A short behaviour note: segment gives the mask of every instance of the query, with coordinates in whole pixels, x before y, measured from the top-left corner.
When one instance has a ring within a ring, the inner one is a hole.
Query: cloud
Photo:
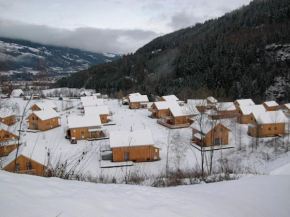
[[[199,17],[195,17],[184,12],[178,12],[171,17],[171,22],[170,20],[169,26],[172,27],[173,30],[177,30],[183,28],[191,26],[198,22],[202,21],[203,19]]]
[[[140,47],[147,43],[159,35],[152,31],[148,31],[140,29],[106,29],[86,27],[77,28],[73,30],[63,29],[51,27],[44,25],[36,25],[23,23],[18,21],[4,20],[0,20],[0,36],[3,37],[21,39],[48,45],[62,46],[96,52],[109,52],[122,54],[136,51]]]

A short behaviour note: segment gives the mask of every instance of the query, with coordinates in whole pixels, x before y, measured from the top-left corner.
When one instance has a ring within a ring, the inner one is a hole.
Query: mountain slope
[[[134,55],[128,55],[117,61],[92,67],[65,79],[60,80],[58,85],[62,86],[94,88],[98,91],[106,91],[110,93],[114,93],[121,89],[127,92],[134,90],[149,94],[161,95],[170,93],[174,93],[183,99],[191,97],[202,97],[202,94],[211,94],[220,98],[230,99],[251,97],[259,102],[266,98],[266,92],[275,78],[280,77],[287,80],[290,68],[290,53],[286,53],[284,58],[278,58],[276,54],[282,52],[281,48],[286,44],[290,44],[290,0],[255,0],[248,5],[214,20],[210,20],[202,24],[197,24],[193,27],[183,29],[155,39],[140,49]],[[277,100],[279,101],[290,100],[287,84]]]
[[[46,73],[50,76],[57,74],[73,73],[88,68],[93,65],[109,62],[117,59],[121,57],[120,55],[100,53],[96,53],[63,47],[59,47],[39,44],[28,41],[4,38],[0,38],[0,71],[4,74],[13,75],[13,73],[19,74],[20,73],[31,73],[35,74],[42,73]]]

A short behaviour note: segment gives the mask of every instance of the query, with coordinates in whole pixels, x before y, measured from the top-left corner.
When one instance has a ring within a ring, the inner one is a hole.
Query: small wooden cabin
[[[104,129],[99,116],[94,116],[86,115],[84,116],[69,116],[67,120],[68,120],[68,128],[66,132],[66,138],[71,139],[69,138],[75,137],[77,140],[82,139],[103,139],[108,137],[108,134],[106,129]]]
[[[237,117],[237,111],[235,106],[233,102],[220,102],[222,103],[217,103],[214,108],[210,114],[210,117],[215,120],[220,119],[234,118]]]
[[[165,101],[161,101],[159,102],[154,102],[148,110],[148,111],[152,113],[149,116],[153,118],[161,118],[163,116],[169,115],[169,106],[167,102]]]
[[[237,109],[241,106],[252,106],[256,104],[251,100],[253,99],[238,99],[240,100],[236,100],[234,101],[234,105],[235,105]]]
[[[139,131],[134,131],[132,132],[126,131],[110,132],[110,147],[112,151],[113,155],[113,162],[118,162],[129,161],[138,162],[155,161],[160,160],[159,151],[160,149],[154,146],[154,141],[150,130],[143,130]]]
[[[266,101],[268,102],[264,102],[263,105],[267,111],[275,111],[279,109],[279,104],[277,102],[273,101]]]
[[[16,123],[16,116],[12,108],[1,108],[0,111],[0,122],[3,124],[10,126]]]
[[[30,110],[35,111],[45,110],[50,108],[56,111],[57,111],[57,107],[53,102],[49,101],[44,101],[46,102],[40,102],[36,103],[32,106],[31,106]]]
[[[251,115],[251,113],[256,112],[260,112],[262,113],[266,111],[265,107],[262,105],[253,105],[251,106],[239,106],[237,110],[237,122],[242,124],[246,124],[253,123],[254,120],[253,119]]]
[[[130,95],[129,98],[129,107],[130,109],[134,109],[147,108],[149,101],[147,95]]]
[[[216,121],[212,121],[207,119],[203,119],[203,124],[197,123],[199,122],[195,122],[191,125],[192,131],[192,142],[202,147],[208,147],[220,145],[227,145],[229,142],[229,135],[230,129],[229,129],[225,126],[223,124],[219,123]]]
[[[101,123],[104,124],[109,122],[108,116],[112,116],[111,115],[110,113],[107,105],[102,105],[104,106],[96,106],[88,107],[84,107],[84,111],[85,115],[90,116],[96,116],[96,118],[100,118],[101,119]]]
[[[15,163],[15,158],[17,149],[16,149],[7,156],[3,165],[2,166],[2,170],[10,172],[14,172],[16,173],[33,175],[42,176],[45,174],[46,167],[47,151],[45,148],[38,145],[34,146],[36,145],[34,143],[30,143],[30,145],[24,144],[21,145],[18,150],[18,154],[16,160],[16,166]]]
[[[290,103],[285,104],[281,105],[279,109],[281,110],[286,114],[290,114]]]
[[[28,128],[32,130],[37,130],[44,131],[52,129],[57,127],[60,126],[60,117],[58,113],[54,110],[50,108],[47,109],[38,111],[34,111],[30,114],[28,118],[29,126]]]
[[[268,111],[264,112],[254,112],[250,115],[253,120],[252,124],[249,124],[248,129],[248,134],[253,137],[268,137],[280,135],[284,135],[285,133],[285,126],[288,121],[288,119],[284,114],[282,111]]]
[[[0,157],[9,155],[17,146],[16,144],[17,142],[18,137],[15,132],[13,132],[9,126],[0,123]]]
[[[15,98],[19,98],[24,96],[24,92],[20,89],[15,89],[11,92],[10,96]]]

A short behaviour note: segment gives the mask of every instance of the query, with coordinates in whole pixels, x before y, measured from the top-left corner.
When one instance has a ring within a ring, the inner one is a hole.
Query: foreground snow
[[[290,176],[286,175],[264,176],[256,176],[233,181],[228,181],[217,183],[200,185],[184,186],[169,188],[154,188],[150,187],[110,184],[97,184],[74,181],[67,181],[56,178],[44,178],[26,175],[19,175],[0,171],[0,212],[2,217],[11,216],[28,216],[47,217],[58,216],[62,217],[85,216],[159,216],[186,216],[243,217],[247,216],[264,217],[276,216],[283,217],[289,216],[290,210]]]

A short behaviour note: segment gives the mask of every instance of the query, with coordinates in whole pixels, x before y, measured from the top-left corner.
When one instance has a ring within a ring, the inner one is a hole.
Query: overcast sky
[[[37,0],[0,0],[0,36],[24,39],[46,44],[57,45],[83,49],[96,52],[101,52],[124,53],[133,52],[156,37],[186,27],[194,25],[197,22],[202,22],[211,18],[215,18],[249,3],[252,0],[101,0],[51,0],[47,1]]]

